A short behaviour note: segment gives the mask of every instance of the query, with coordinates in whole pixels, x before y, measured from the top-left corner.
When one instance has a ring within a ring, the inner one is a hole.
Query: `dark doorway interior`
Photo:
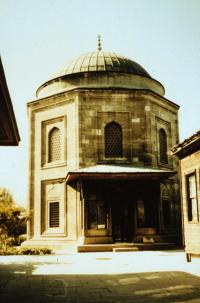
[[[84,189],[84,195],[87,214],[87,220],[86,225],[88,230],[93,230],[93,232],[101,230],[101,231],[106,230],[112,237],[114,242],[133,242],[134,238],[149,228],[157,228],[158,224],[158,211],[159,191],[159,183],[151,181],[115,180],[96,180],[94,181],[86,181]]]
[[[112,221],[112,229],[113,241],[116,242],[130,242],[133,240],[134,212],[134,205],[130,199],[131,195],[128,194],[127,190],[125,191],[120,191],[116,190],[114,191],[113,191],[111,207]]]

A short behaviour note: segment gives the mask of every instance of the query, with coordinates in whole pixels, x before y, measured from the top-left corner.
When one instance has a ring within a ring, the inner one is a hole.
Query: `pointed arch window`
[[[123,145],[122,129],[121,125],[113,121],[112,121],[105,126],[105,157],[109,158],[110,157],[116,158],[121,157],[123,157],[123,148],[122,143]]]
[[[52,162],[56,161],[61,160],[61,133],[59,128],[55,127],[49,132],[48,144],[49,146],[48,160],[50,160],[47,162]]]
[[[159,131],[159,151],[160,159],[160,163],[167,164],[168,164],[167,147],[167,136],[165,131],[162,127]]]

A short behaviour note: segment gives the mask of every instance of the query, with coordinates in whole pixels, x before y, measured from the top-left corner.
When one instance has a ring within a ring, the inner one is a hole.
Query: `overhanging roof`
[[[68,171],[66,178],[66,182],[68,183],[69,182],[80,178],[85,179],[158,179],[163,179],[168,178],[176,174],[176,172],[171,170],[165,170],[149,168],[124,166],[112,165],[94,165],[96,166],[92,166],[79,169],[75,170]]]
[[[193,153],[200,150],[200,130],[198,130],[198,131],[188,138],[186,139],[182,142],[178,144],[172,148],[172,152],[176,155],[181,159]]]
[[[18,145],[20,140],[20,137],[16,121],[10,96],[4,72],[3,66],[1,60],[1,56],[0,59],[0,145]]]

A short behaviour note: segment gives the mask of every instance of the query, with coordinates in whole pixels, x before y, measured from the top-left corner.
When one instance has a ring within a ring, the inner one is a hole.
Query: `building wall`
[[[186,252],[191,253],[196,253],[200,254],[200,151],[196,152],[180,160],[181,172],[181,177],[182,187],[181,185],[182,193],[182,207],[183,227],[184,232],[185,248]],[[197,219],[190,221],[188,219],[188,195],[187,180],[187,176],[188,176],[194,173],[196,177],[197,206]]]
[[[47,238],[51,240],[64,238],[70,240],[77,240],[77,226],[76,209],[78,201],[77,196],[76,189],[71,187],[66,186],[65,178],[68,170],[78,167],[78,153],[77,98],[76,94],[69,94],[69,93],[51,97],[33,102],[28,104],[29,116],[30,133],[29,176],[29,207],[30,219],[28,229],[29,238],[36,240]],[[60,147],[61,155],[58,161],[49,162],[49,147],[48,136],[53,128],[58,128],[61,134]],[[49,223],[49,203],[52,201],[59,202],[59,228],[50,228]]]
[[[94,165],[98,163],[108,163],[112,159],[106,159],[104,149],[104,128],[107,123],[114,121],[120,124],[123,130],[123,143],[124,153],[122,158],[113,160],[116,163],[128,163],[132,165],[141,166],[162,167],[172,169],[176,169],[178,164],[177,160],[171,155],[170,150],[172,146],[178,142],[178,122],[177,113],[178,109],[169,102],[159,97],[148,92],[139,92],[99,90],[85,91],[81,92],[79,102],[79,123],[80,133],[79,142],[80,146],[79,151],[80,161],[79,163],[80,167]],[[169,163],[165,165],[159,162],[158,140],[158,132],[161,127],[166,131],[168,143],[168,153]]]
[[[79,107],[79,161],[80,167],[84,167],[99,164],[124,164],[132,166],[145,167],[151,167],[178,171],[178,160],[172,155],[170,151],[173,146],[178,143],[179,138],[178,127],[178,108],[170,102],[150,92],[140,92],[120,90],[115,91],[109,90],[85,90],[80,92]],[[178,175],[168,180],[163,180],[160,184],[159,221],[159,232],[169,241],[167,237],[169,233],[173,234],[176,239],[180,238],[180,221],[181,223],[180,214],[179,181]],[[111,159],[105,157],[104,142],[104,129],[107,123],[114,121],[119,123],[123,131],[123,157]],[[167,149],[168,163],[161,163],[159,152],[159,130],[163,128],[167,137]],[[168,219],[164,212],[169,210]]]
[[[147,166],[177,170],[177,162],[168,153],[169,163],[164,165],[159,163],[158,150],[158,130],[162,127],[167,134],[168,150],[178,141],[177,115],[178,107],[171,102],[148,91],[113,90],[93,89],[82,89],[59,94],[32,102],[28,104],[30,133],[29,197],[29,205],[30,217],[28,233],[30,239],[41,241],[47,240],[51,241],[58,240],[77,241],[84,235],[83,202],[81,202],[81,189],[79,184],[66,185],[65,177],[70,170],[102,163],[126,164],[141,167]],[[116,159],[105,159],[104,142],[104,126],[111,121],[115,121],[121,125],[123,132],[123,157]],[[61,160],[49,163],[48,152],[48,135],[54,127],[61,129]],[[170,200],[170,207],[174,207],[174,216],[178,218],[178,183],[176,178],[168,185],[167,181],[162,183],[164,197]],[[50,202],[60,202],[60,228],[49,228],[49,206]],[[162,200],[161,198],[159,214],[162,223]]]

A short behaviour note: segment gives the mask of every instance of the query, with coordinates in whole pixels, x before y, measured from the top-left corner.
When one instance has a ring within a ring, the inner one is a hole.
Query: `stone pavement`
[[[16,303],[20,302],[27,303],[62,303],[66,302],[75,303],[134,303],[152,303],[166,303],[173,302],[181,303],[185,302],[192,303],[200,303],[200,259],[193,259],[191,263],[187,263],[185,259],[185,254],[181,251],[156,251],[152,252],[88,253],[44,256],[10,256],[0,257],[0,303]]]

